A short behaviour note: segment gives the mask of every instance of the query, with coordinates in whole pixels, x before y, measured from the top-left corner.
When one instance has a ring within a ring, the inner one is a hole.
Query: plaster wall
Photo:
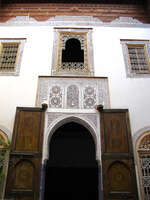
[[[149,126],[150,122],[149,112],[150,114],[150,105],[149,101],[150,97],[149,89],[150,81],[150,76],[142,78],[127,78],[126,75],[125,65],[120,40],[125,39],[150,40],[150,27],[135,27],[137,26],[129,27],[102,26],[88,26],[93,29],[93,42],[94,60],[95,76],[104,76],[108,77],[109,84],[110,104],[111,108],[129,108],[132,135],[141,128]],[[8,129],[12,133],[15,115],[16,106],[35,106],[36,97],[38,81],[38,75],[51,75],[52,54],[54,33],[53,26],[44,25],[46,26],[15,26],[3,25],[0,28],[0,38],[26,38],[19,76],[0,76],[0,125]],[[9,136],[11,139],[11,134]],[[63,26],[63,22],[61,26]]]

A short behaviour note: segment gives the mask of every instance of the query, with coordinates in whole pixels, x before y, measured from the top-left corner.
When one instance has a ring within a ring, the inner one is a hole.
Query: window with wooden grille
[[[147,52],[145,45],[127,45],[128,54],[129,58],[130,65],[130,69],[132,73],[148,73],[150,72],[150,68],[149,63]]]
[[[20,43],[15,43],[12,42],[8,43],[2,43],[0,58],[0,71],[4,71],[6,72],[11,71],[15,71],[15,67],[18,53],[19,49],[19,47]]]
[[[20,38],[16,39],[0,39],[0,75],[19,75],[21,62],[21,58],[23,53],[24,44],[25,42],[25,38]]]
[[[150,75],[150,45],[149,41],[144,41],[138,40],[140,41],[130,40],[121,40],[123,51],[125,63],[127,75],[129,77],[140,77],[147,76],[149,73]]]

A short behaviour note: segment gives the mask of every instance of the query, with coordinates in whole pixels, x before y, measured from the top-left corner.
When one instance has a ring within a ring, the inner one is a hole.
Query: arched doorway
[[[62,199],[62,198],[71,200],[74,199],[85,199],[98,200],[98,184],[98,165],[95,158],[96,156],[95,149],[95,145],[91,133],[83,126],[79,124],[74,122],[69,123],[65,124],[58,128],[54,133],[51,139],[49,146],[49,159],[46,164],[45,181],[45,185],[44,200],[48,200],[49,199],[53,200]]]

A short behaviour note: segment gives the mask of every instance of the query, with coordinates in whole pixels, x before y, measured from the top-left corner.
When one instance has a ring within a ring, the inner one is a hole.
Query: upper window
[[[26,40],[22,39],[17,39],[13,40],[9,39],[10,40],[0,40],[0,75],[19,75],[20,67],[20,63],[23,50],[24,42]]]
[[[91,36],[92,30],[90,29],[72,29],[68,28],[64,29],[59,28],[55,29],[55,34],[54,45],[53,54],[52,75],[93,75],[93,55],[92,40]]]
[[[150,58],[149,60],[150,54],[150,46],[149,41],[122,41],[123,50],[126,67],[127,75],[129,77],[137,77],[141,76],[145,74],[150,74]]]

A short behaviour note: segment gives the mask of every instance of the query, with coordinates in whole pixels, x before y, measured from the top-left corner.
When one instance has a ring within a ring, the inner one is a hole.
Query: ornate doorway
[[[54,200],[65,198],[66,199],[87,199],[98,200],[98,188],[100,188],[98,177],[99,177],[98,172],[98,165],[96,159],[95,144],[91,134],[85,127],[79,124],[74,122],[69,123],[65,124],[58,128],[54,133],[51,139],[49,146],[49,159],[47,160],[45,176],[45,186],[44,199],[47,200],[49,199]]]

